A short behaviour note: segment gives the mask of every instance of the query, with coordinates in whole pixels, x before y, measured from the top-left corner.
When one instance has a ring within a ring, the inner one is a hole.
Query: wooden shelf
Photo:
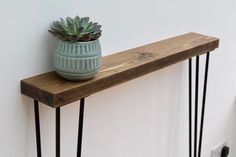
[[[106,56],[102,58],[102,65],[100,70],[94,78],[87,81],[79,82],[67,81],[60,77],[53,71],[22,80],[21,81],[21,90],[22,94],[26,95],[36,100],[55,108],[59,107],[78,100],[100,91],[122,83],[136,78],[146,74],[168,66],[184,60],[213,50],[217,48],[219,44],[219,40],[218,38],[202,35],[195,33],[186,34],[164,40],[143,46]]]

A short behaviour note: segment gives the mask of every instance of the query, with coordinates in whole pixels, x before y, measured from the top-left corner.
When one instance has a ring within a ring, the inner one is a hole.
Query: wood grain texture
[[[110,55],[102,58],[102,65],[100,70],[94,78],[87,81],[79,82],[67,81],[59,76],[53,71],[22,80],[21,83],[21,92],[26,95],[32,98],[55,108],[78,100],[100,91],[122,83],[160,69],[184,60],[213,50],[217,48],[219,44],[219,39],[195,33],[189,33],[182,35],[157,42],[143,46]]]

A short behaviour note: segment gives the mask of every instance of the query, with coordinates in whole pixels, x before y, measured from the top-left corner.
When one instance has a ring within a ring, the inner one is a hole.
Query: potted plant
[[[67,17],[66,19],[62,19],[62,18],[58,21],[54,21],[49,32],[54,35],[57,39],[56,44],[53,55],[53,64],[57,73],[64,78],[71,80],[85,80],[94,77],[98,71],[100,67],[101,59],[101,48],[99,38],[101,35],[101,28],[102,26],[97,23],[91,22],[88,17],[81,17],[77,16],[74,18]]]

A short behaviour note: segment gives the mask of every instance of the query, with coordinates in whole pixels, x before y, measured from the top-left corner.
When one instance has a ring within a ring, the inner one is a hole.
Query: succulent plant
[[[68,17],[65,19],[61,18],[60,21],[54,21],[52,26],[50,30],[47,30],[56,37],[64,41],[77,42],[83,42],[90,41],[98,39],[101,35],[101,28],[102,26],[97,23],[94,23],[89,21],[89,17],[82,17],[76,16],[74,19],[69,17]]]

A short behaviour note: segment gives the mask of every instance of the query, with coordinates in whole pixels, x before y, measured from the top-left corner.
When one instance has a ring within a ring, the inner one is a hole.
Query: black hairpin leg
[[[210,53],[208,52],[206,56],[205,72],[204,77],[203,98],[202,101],[201,120],[200,123],[200,131],[199,140],[197,139],[198,137],[198,99],[199,81],[199,56],[196,57],[196,65],[195,92],[195,109],[194,128],[194,157],[201,157],[202,140],[203,134],[203,129],[205,110],[206,92],[207,87],[208,71],[209,63],[209,59]],[[193,156],[192,155],[192,61],[193,60],[189,59],[189,157]],[[198,147],[197,145],[198,143]]]
[[[189,62],[189,157],[192,157],[192,60],[190,57]]]
[[[194,130],[194,157],[197,157],[197,141],[198,125],[198,90],[199,84],[198,86],[199,80],[199,56],[196,56],[196,74],[195,78],[196,76],[195,81],[195,115]]]
[[[81,157],[82,147],[82,140],[83,126],[84,110],[84,104],[85,98],[82,98],[80,101],[80,109],[79,120],[78,135],[77,151],[77,157]]]
[[[35,118],[35,122],[36,138],[37,153],[37,157],[41,157],[41,143],[40,128],[40,123],[39,112],[39,108],[38,101],[34,100],[34,106]]]
[[[56,157],[60,157],[60,107],[59,107],[57,108],[56,109]]]
[[[208,76],[209,60],[210,54],[208,51],[206,58],[205,70],[204,81],[203,95],[202,104],[201,118],[200,131],[199,142],[198,157],[201,157],[202,140],[203,132],[204,119],[205,111],[205,106],[206,96],[207,84]]]
[[[41,142],[40,131],[40,127],[39,110],[38,101],[34,100],[34,105],[35,117],[35,121],[36,139],[37,153],[37,157],[41,157]],[[80,102],[80,110],[79,121],[78,136],[77,153],[77,157],[81,157],[82,143],[83,124],[84,112],[84,103],[85,99],[83,97]],[[57,108],[56,109],[56,114],[55,119],[56,125],[55,129],[56,131],[56,153],[56,157],[60,157],[60,107],[59,107]]]

